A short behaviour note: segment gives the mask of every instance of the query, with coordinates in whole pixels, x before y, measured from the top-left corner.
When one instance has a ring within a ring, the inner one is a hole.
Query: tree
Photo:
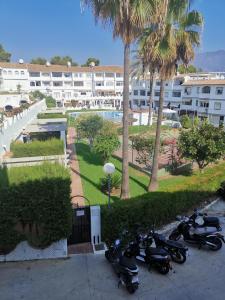
[[[51,96],[47,96],[46,98],[45,96],[46,104],[47,108],[52,108],[56,107],[56,100]]]
[[[193,127],[187,131],[182,130],[178,140],[178,148],[181,155],[184,158],[196,161],[201,172],[208,164],[215,162],[220,159],[225,153],[225,133],[223,127],[216,128],[212,125],[205,121],[198,127]]]
[[[130,138],[132,142],[132,148],[137,151],[137,155],[136,159],[135,159],[138,164],[143,165],[148,169],[151,170],[153,153],[154,151],[154,142],[155,144],[154,138],[150,138],[145,136],[137,136],[139,135],[135,136],[130,137]]]
[[[30,98],[33,100],[41,100],[45,98],[46,96],[42,93],[39,91],[37,90],[30,93]]]
[[[73,60],[70,56],[65,56],[63,57],[59,56],[55,56],[51,58],[50,63],[53,65],[67,65],[68,63],[69,62],[70,62],[72,66],[77,66],[79,65],[75,62]]]
[[[102,159],[104,163],[108,162],[114,152],[119,148],[120,144],[120,142],[118,137],[116,134],[110,133],[105,135],[101,133],[102,134],[97,135],[93,145],[93,151],[101,156]]]
[[[197,11],[190,11],[189,6],[190,4],[188,0],[169,0],[167,1],[161,1],[159,4],[158,9],[164,11],[162,15],[163,21],[161,26],[156,25],[146,28],[141,38],[141,47],[144,47],[144,52],[147,56],[146,60],[152,61],[157,68],[158,73],[161,80],[160,85],[160,90],[158,114],[155,144],[154,151],[152,172],[148,188],[150,192],[158,189],[158,163],[160,147],[160,141],[162,116],[164,96],[165,80],[172,78],[176,72],[177,66],[177,62],[180,61],[187,65],[194,56],[194,47],[200,44],[199,29],[202,24],[202,17]]]
[[[192,127],[192,122],[191,118],[187,115],[183,115],[180,119],[181,124],[183,128],[188,129]]]
[[[47,59],[40,57],[38,57],[33,59],[29,62],[32,64],[34,64],[45,65],[47,61]]]
[[[1,44],[0,45],[0,62],[10,62],[11,57],[11,53],[10,53],[6,51],[5,50]]]
[[[99,66],[100,64],[100,60],[96,58],[91,57],[87,59],[86,63],[81,66],[85,67],[89,67],[91,64],[92,63],[96,64],[95,65],[95,66]]]
[[[81,3],[90,7],[97,21],[100,20],[104,25],[107,24],[113,27],[113,37],[121,37],[124,47],[124,76],[123,99],[123,136],[122,155],[123,159],[122,168],[122,179],[121,198],[125,199],[129,198],[129,172],[128,149],[128,142],[129,136],[128,132],[129,118],[129,81],[130,49],[131,44],[136,39],[143,29],[153,16],[152,6],[152,1],[146,0],[127,0],[115,1],[107,0],[103,1],[95,0],[81,0]]]
[[[180,66],[179,64],[178,71],[180,74],[194,73],[197,73],[197,68],[193,65],[185,66],[187,65],[182,64]]]
[[[22,88],[21,84],[17,84],[16,88],[17,86],[17,91],[20,95],[21,93],[21,88]]]
[[[98,115],[94,114],[90,114],[86,115],[82,114],[76,119],[76,126],[79,137],[87,138],[89,141],[90,146],[92,147],[96,136],[98,135],[103,126],[103,118]]]

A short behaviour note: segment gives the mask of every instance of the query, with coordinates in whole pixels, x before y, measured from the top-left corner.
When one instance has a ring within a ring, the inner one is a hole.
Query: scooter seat
[[[135,270],[137,269],[136,262],[134,257],[129,257],[129,258],[123,255],[124,256],[121,256],[119,261],[121,265],[130,269],[131,270]]]
[[[167,251],[161,248],[156,248],[150,247],[146,249],[146,254],[149,255],[157,255],[166,256],[168,255]]]
[[[190,230],[190,234],[195,235],[203,236],[215,233],[217,230],[216,228],[212,227],[213,228],[209,227],[200,227],[202,228],[198,228],[192,229]]]
[[[166,244],[169,246],[181,249],[185,248],[183,247],[185,246],[181,243],[174,241],[170,240],[166,240]]]
[[[204,216],[203,219],[205,223],[211,224],[215,224],[215,226],[219,225],[219,219],[216,217],[212,217]]]

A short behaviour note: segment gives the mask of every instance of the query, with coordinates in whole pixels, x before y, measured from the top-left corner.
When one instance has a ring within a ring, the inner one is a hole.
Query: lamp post
[[[114,164],[110,163],[106,163],[103,167],[103,169],[108,178],[108,206],[110,209],[110,197],[111,181],[111,175],[115,172],[115,168]]]

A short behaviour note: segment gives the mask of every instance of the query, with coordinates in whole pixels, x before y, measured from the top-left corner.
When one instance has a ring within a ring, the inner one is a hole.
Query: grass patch
[[[210,194],[215,192],[220,185],[221,182],[225,180],[225,163],[221,163],[207,168],[203,174],[201,174],[197,171],[191,176],[174,176],[164,179],[159,179],[159,192],[158,196],[160,197],[160,193],[170,193],[186,191],[192,192],[203,191]],[[78,157],[83,188],[85,197],[87,197],[91,204],[106,204],[108,199],[106,195],[100,191],[99,184],[99,179],[104,176],[102,162],[99,156],[91,152],[89,146],[83,142],[76,143],[76,148]],[[145,174],[131,167],[129,168],[130,176],[130,189],[131,197],[142,197],[145,193],[145,197],[151,197],[151,193],[147,193],[147,186],[150,178]],[[115,158],[111,158],[110,162],[112,162],[116,167],[116,171],[120,176],[122,173],[122,165],[121,161]],[[112,202],[120,202],[118,196],[112,196]]]
[[[54,155],[59,155],[64,154],[64,142],[61,140],[55,138],[44,141],[34,141],[30,143],[14,142],[12,142],[10,146],[10,150],[13,154],[14,159],[15,158],[24,157],[45,156]]]
[[[66,118],[66,116],[61,113],[40,113],[37,115],[37,119],[47,119],[62,118]]]

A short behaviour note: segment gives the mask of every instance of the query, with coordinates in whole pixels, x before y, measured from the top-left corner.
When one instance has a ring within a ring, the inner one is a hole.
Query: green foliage
[[[49,119],[66,118],[66,116],[61,113],[40,113],[37,115],[37,119]]]
[[[144,164],[147,169],[151,169],[153,155],[154,151],[155,139],[153,138],[146,137],[142,135],[138,135],[134,136],[131,136],[130,138],[132,142],[132,148],[137,151],[137,153],[136,162],[141,165]]]
[[[112,174],[114,175],[110,176],[110,192],[114,191],[112,190],[115,189],[119,189],[121,185],[121,176],[118,174]],[[109,180],[108,176],[104,176],[106,177],[100,178],[100,189],[104,192],[108,192],[108,180]]]
[[[86,138],[88,139],[91,146],[92,146],[95,138],[99,133],[103,126],[103,119],[101,116],[94,114],[81,114],[76,120],[76,125],[78,134],[80,138]]]
[[[77,66],[79,65],[75,62],[73,60],[70,56],[55,56],[51,58],[50,63],[53,65],[67,65],[68,62],[70,62],[72,66]]]
[[[204,168],[210,163],[215,162],[220,159],[225,153],[225,133],[223,127],[216,128],[212,125],[204,121],[199,127],[194,127],[187,131],[182,131],[179,138],[178,143],[178,147],[182,157],[198,162],[197,163],[201,171]]]
[[[47,61],[47,59],[40,57],[38,57],[33,59],[29,62],[32,64],[34,64],[45,65]]]
[[[5,50],[1,44],[0,45],[0,62],[10,62],[11,57],[11,53],[10,53],[6,51]]]
[[[25,157],[44,156],[57,155],[64,154],[64,145],[63,141],[55,138],[44,141],[34,141],[30,143],[14,142],[12,142],[10,146],[10,150],[13,154],[13,157]]]
[[[93,64],[94,62],[95,66],[99,66],[100,64],[100,60],[92,57],[91,57],[87,59],[86,63],[81,66],[85,67],[89,67],[92,62]]]
[[[52,243],[69,236],[71,229],[72,212],[70,198],[70,174],[66,169],[58,164],[45,163],[43,165],[31,167],[19,167],[11,168],[7,171],[6,169],[0,169],[0,178],[4,178],[3,183],[1,179],[0,182],[0,254],[5,254],[11,252],[21,240],[27,240],[32,247],[44,248],[48,246]]]
[[[36,91],[30,92],[30,96],[32,99],[33,100],[41,100],[45,98],[45,95],[39,91],[38,90]]]
[[[56,107],[56,101],[52,96],[48,96],[44,99],[46,100],[46,104],[47,108],[52,108]]]
[[[197,69],[194,65],[184,66],[186,65],[183,64],[179,65],[178,70],[178,72],[181,74],[193,73],[197,73],[198,70]]]
[[[180,119],[181,124],[183,128],[188,129],[192,127],[192,122],[191,118],[187,115],[183,115]]]
[[[99,133],[96,137],[93,144],[93,151],[101,156],[102,159],[104,163],[108,161],[111,157],[114,151],[115,151],[120,147],[120,143],[116,130],[114,123],[109,121],[103,121],[103,126]]]

